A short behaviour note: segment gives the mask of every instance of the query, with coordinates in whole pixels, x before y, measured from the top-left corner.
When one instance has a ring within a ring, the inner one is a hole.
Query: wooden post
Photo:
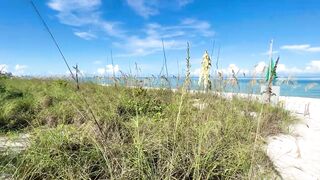
[[[80,88],[79,84],[79,80],[78,73],[80,72],[78,68],[78,67],[77,63],[76,66],[72,67],[75,69],[75,77],[76,87],[78,91]]]

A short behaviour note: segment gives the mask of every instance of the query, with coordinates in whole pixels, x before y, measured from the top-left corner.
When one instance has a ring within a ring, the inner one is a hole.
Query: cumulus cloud
[[[253,73],[256,74],[263,73],[264,72],[266,67],[267,67],[267,64],[263,61],[260,62],[256,65],[255,65]]]
[[[0,64],[0,72],[4,73],[8,72],[8,67],[9,69],[8,65],[4,64]]]
[[[22,75],[26,72],[24,71],[29,67],[26,65],[16,64],[14,67],[14,72],[11,72],[15,75]],[[0,64],[0,72],[5,73],[9,72],[9,66],[5,64]]]
[[[304,69],[300,69],[296,67],[288,67],[284,64],[278,64],[277,71],[278,73],[289,74],[296,74],[305,72],[305,70]]]
[[[201,68],[197,68],[192,71],[191,72],[191,76],[199,76],[201,71]]]
[[[101,75],[110,74],[112,74],[114,71],[114,73],[118,73],[120,70],[119,65],[114,65],[114,66],[111,64],[108,65],[104,67],[100,68],[97,69],[97,73]]]
[[[236,73],[240,71],[240,69],[237,65],[233,64],[230,64],[228,68],[228,72],[231,73],[232,73],[233,70],[235,73]]]
[[[26,72],[25,71],[28,67],[29,66],[25,65],[16,64],[14,68],[15,71],[12,73],[15,75],[22,75]]]
[[[320,47],[314,47],[309,44],[300,44],[296,45],[287,45],[281,46],[281,49],[286,50],[300,52],[320,52]]]
[[[308,63],[304,66],[298,67],[291,67],[286,65],[282,63],[278,64],[277,69],[277,73],[281,75],[301,75],[316,74],[320,74],[320,60],[313,60]],[[221,73],[225,76],[229,76],[232,75],[232,71],[233,69],[235,73],[238,73],[237,77],[241,77],[244,72],[248,78],[248,76],[259,76],[264,73],[267,68],[268,68],[268,64],[263,61],[262,61],[256,64],[253,69],[249,69],[238,67],[238,65],[234,64],[229,64],[226,68],[222,68],[217,71]],[[200,73],[201,68],[198,68],[193,70],[191,74],[194,76],[198,76]]]
[[[228,64],[230,65],[226,68],[219,69],[218,72],[223,73],[221,74],[229,76],[233,74],[233,71],[237,76],[240,75],[244,74],[248,75],[250,71],[247,69],[238,67],[236,64]]]
[[[232,75],[232,71],[234,71],[234,73],[238,76],[245,74],[247,75],[245,76],[249,75],[250,71],[247,69],[238,67],[236,64],[229,64],[228,67],[224,68],[222,68],[218,69],[218,72],[223,74],[224,76],[228,76]],[[190,73],[194,76],[199,76],[200,72],[201,72],[201,68],[197,68],[195,69]],[[213,68],[212,69],[213,71]]]
[[[15,71],[20,71],[20,72],[25,70],[28,66],[24,65],[17,64],[15,67]]]
[[[320,73],[320,60],[313,60],[308,63],[303,67],[290,67],[282,63],[278,64],[277,68],[277,72],[280,74],[287,74],[285,75],[292,74],[315,74]],[[254,73],[262,73],[268,66],[269,65],[262,61],[255,66]]]
[[[320,60],[313,60],[315,61],[311,61],[307,66],[305,69],[307,71],[313,73],[320,73]]]
[[[303,71],[303,69],[301,69],[294,67],[289,67],[284,64],[280,64],[282,63],[278,64],[277,68],[277,72],[281,74],[289,74],[302,73]],[[258,74],[264,73],[267,68],[268,68],[268,64],[263,61],[260,62],[254,67],[253,74],[257,75]]]
[[[288,67],[287,65],[279,63],[277,68],[277,72],[281,74],[315,74],[320,73],[320,61],[315,60],[308,63],[303,67]]]

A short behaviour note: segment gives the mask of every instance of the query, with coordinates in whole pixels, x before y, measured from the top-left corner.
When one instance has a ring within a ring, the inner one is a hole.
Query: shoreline
[[[221,93],[224,94],[228,96],[233,95],[240,95],[240,97],[252,96],[256,97],[262,95],[258,93],[254,93],[236,92],[230,92],[226,91]],[[173,87],[175,88],[164,87],[160,87],[142,86],[128,86],[120,85],[121,87],[136,88],[143,87],[141,88],[150,89],[169,89],[173,91],[174,92],[181,88],[182,86],[178,87],[180,88]],[[281,93],[280,91],[279,101],[283,100],[287,98],[302,98],[307,100],[308,99],[312,100],[313,99],[319,99],[320,101],[320,97],[313,97],[295,96],[281,95]],[[190,89],[189,92],[194,93],[198,93],[196,92],[202,93],[205,91],[194,89]],[[105,86],[113,86],[114,84],[97,83],[98,85]],[[207,92],[210,93],[220,93],[222,92],[212,91]]]

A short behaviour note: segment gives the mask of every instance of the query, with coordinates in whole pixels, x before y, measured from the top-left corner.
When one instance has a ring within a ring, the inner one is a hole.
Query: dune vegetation
[[[252,99],[242,99],[235,97],[228,99],[212,93],[189,93],[181,88],[174,92],[168,89],[146,89],[142,87],[104,86],[88,83],[83,83],[78,90],[73,82],[60,79],[26,79],[1,77],[0,82],[0,131],[1,136],[23,133],[30,135],[28,147],[21,152],[10,151],[0,152],[0,174],[10,174],[15,179],[255,179],[259,177],[277,177],[277,173],[274,169],[264,150],[266,137],[287,130],[288,125],[294,120],[287,111],[279,107],[262,104]]]

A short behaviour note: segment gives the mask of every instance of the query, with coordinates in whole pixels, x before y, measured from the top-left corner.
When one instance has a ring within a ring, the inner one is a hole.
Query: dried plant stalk
[[[204,86],[203,87],[206,92],[209,90],[211,90],[211,84],[210,75],[211,61],[210,57],[207,51],[204,52],[206,53],[204,53],[201,65],[201,70],[199,78],[199,82],[198,83],[200,87]]]
[[[190,47],[188,42],[187,44],[187,50],[186,65],[186,74],[185,83],[185,87],[187,91],[190,90],[191,83],[190,72],[191,67],[190,62]]]

